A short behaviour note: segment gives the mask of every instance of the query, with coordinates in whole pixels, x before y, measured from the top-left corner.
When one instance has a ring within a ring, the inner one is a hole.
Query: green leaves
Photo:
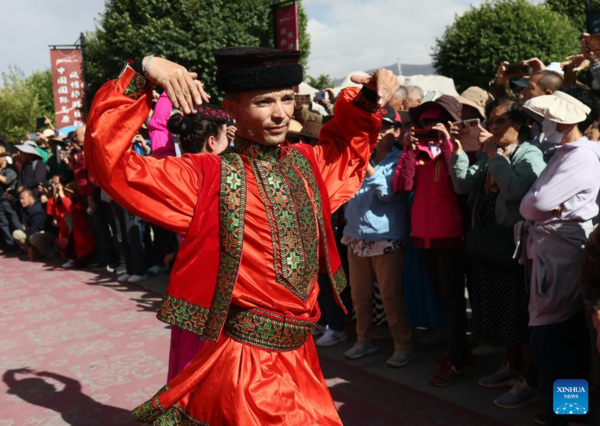
[[[44,71],[37,71],[26,78],[23,72],[15,67],[9,67],[9,71],[2,74],[3,85],[0,89],[0,128],[7,136],[9,142],[17,142],[25,139],[26,134],[35,131],[35,118],[46,116],[54,121],[54,105],[52,87],[51,73],[49,69]]]
[[[433,64],[439,74],[453,78],[459,92],[474,85],[486,88],[489,80],[495,76],[498,67],[502,61],[519,62],[538,56],[544,63],[555,61],[563,61],[565,57],[579,52],[580,32],[572,22],[544,5],[535,5],[526,0],[489,0],[478,7],[472,7],[461,16],[457,16],[454,23],[448,27],[442,37],[437,40],[432,52]]]
[[[335,79],[331,77],[327,74],[322,74],[317,78],[310,76],[305,77],[305,82],[314,88],[322,91],[327,88],[331,88],[335,87]]]
[[[188,70],[197,72],[206,89],[215,103],[223,95],[216,90],[215,83],[216,68],[212,51],[225,46],[273,46],[273,18],[270,0],[242,0],[238,1],[216,0],[149,0],[142,2],[135,0],[111,0],[106,3],[106,9],[99,21],[97,31],[87,34],[88,81],[92,95],[107,81],[117,77],[126,59],[135,59],[151,54],[164,57],[185,66]],[[310,40],[306,31],[307,17],[299,1],[299,26],[303,65],[306,65],[310,47]]]

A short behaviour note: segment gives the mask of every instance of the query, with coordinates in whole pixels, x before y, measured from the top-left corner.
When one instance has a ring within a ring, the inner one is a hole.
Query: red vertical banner
[[[298,33],[299,35],[298,25],[297,3],[294,3],[288,6],[277,8],[275,12],[276,36],[276,48],[288,50],[299,50]]]
[[[57,128],[61,128],[69,126],[78,126],[84,123],[84,104],[85,84],[83,78],[82,67],[83,63],[81,50],[77,49],[52,49],[50,51],[54,98],[55,112]]]

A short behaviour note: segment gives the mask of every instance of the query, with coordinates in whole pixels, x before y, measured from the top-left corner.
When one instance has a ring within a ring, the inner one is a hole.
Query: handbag
[[[472,259],[476,261],[489,266],[504,267],[519,267],[518,260],[513,257],[516,250],[516,245],[514,241],[514,227],[501,225],[494,222],[484,221],[476,213],[476,206],[473,210],[473,215],[472,228],[467,237],[465,244],[465,253]],[[482,183],[482,190],[485,183],[485,173]]]
[[[519,267],[518,260],[513,258],[516,247],[514,240],[514,234],[513,227],[504,226],[491,222],[476,221],[475,225],[466,238],[465,251],[470,258],[485,265],[504,267]]]

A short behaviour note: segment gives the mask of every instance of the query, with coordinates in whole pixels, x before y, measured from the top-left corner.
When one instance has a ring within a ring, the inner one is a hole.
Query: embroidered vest
[[[177,257],[166,293],[157,316],[159,320],[197,334],[212,341],[218,340],[229,311],[233,290],[237,279],[243,247],[247,190],[246,169],[242,155],[253,156],[252,150],[268,149],[254,143],[238,139],[236,143],[236,152],[227,152],[216,158],[221,170],[207,170],[206,158],[201,155],[190,155],[202,183],[195,212]],[[345,310],[339,296],[346,283],[331,227],[331,214],[327,190],[317,168],[312,147],[302,144],[292,146],[272,147],[273,155],[283,158],[272,158],[274,164],[280,160],[276,173],[267,162],[249,161],[266,209],[272,236],[277,235],[278,247],[273,239],[276,280],[305,301],[316,282],[317,270],[329,275],[336,297],[336,303]],[[312,237],[313,243],[297,244],[302,237]],[[306,193],[304,181],[308,183],[313,200]],[[317,226],[319,238],[318,245],[316,241]],[[316,257],[317,245],[319,254],[318,263]],[[294,198],[294,204],[285,201]],[[290,217],[299,219],[289,222]]]

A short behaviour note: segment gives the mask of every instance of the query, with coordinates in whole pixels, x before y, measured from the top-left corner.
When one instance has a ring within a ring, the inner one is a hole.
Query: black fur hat
[[[287,88],[300,84],[303,80],[303,69],[299,63],[300,52],[296,50],[283,50],[266,48],[246,47],[231,47],[220,49],[214,52],[218,71],[216,77],[217,88],[227,93],[242,92],[263,89]]]

